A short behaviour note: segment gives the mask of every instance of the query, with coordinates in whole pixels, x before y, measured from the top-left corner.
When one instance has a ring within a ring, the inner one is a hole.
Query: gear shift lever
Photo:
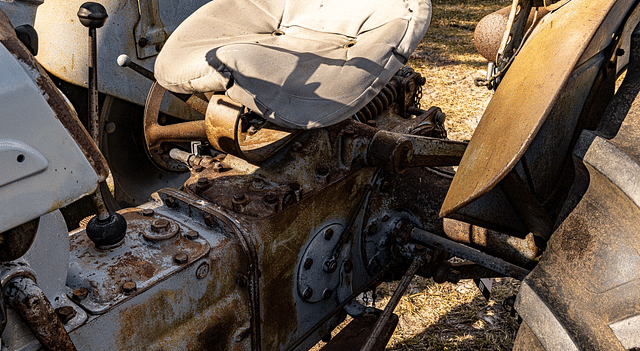
[[[96,29],[102,27],[105,23],[108,16],[106,10],[101,4],[93,2],[87,2],[82,4],[77,14],[81,23],[85,26],[89,28],[89,73],[88,77],[89,99],[89,132],[95,143],[99,146],[99,118],[97,74],[97,33]],[[92,218],[87,225],[86,232],[89,237],[98,248],[106,248],[118,244],[125,236],[127,224],[123,216],[117,213],[109,213],[105,205],[101,193],[99,186],[96,192],[92,195],[92,199],[97,209],[97,215]]]

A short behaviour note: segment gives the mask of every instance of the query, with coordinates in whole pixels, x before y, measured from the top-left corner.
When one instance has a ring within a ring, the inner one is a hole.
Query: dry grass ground
[[[503,300],[517,293],[518,282],[511,279],[496,279],[493,287],[492,298],[487,302],[472,281],[462,281],[458,284],[435,284],[433,280],[416,277],[395,311],[400,317],[398,326],[386,350],[510,350],[518,327],[517,321],[506,312],[502,305]],[[482,71],[486,68],[486,61],[476,53],[473,42],[473,33],[476,24],[483,16],[511,4],[510,0],[433,0],[433,19],[428,33],[408,63],[428,79],[423,91],[422,107],[438,106],[447,114],[446,126],[451,139],[469,140],[492,94],[485,88],[476,87],[473,82],[476,77],[485,75]],[[376,308],[383,309],[398,283],[382,284],[376,291],[377,297]]]
[[[510,316],[501,305],[504,299],[517,293],[518,282],[511,279],[496,279],[490,301],[485,300],[472,281],[463,281],[458,284],[436,284],[430,279],[416,278],[406,293],[396,311],[400,318],[399,324],[388,346],[387,350],[510,350],[518,326],[515,318]],[[485,75],[482,71],[486,68],[486,60],[476,53],[473,42],[473,33],[476,24],[483,16],[511,4],[510,0],[433,0],[433,17],[430,29],[410,61],[410,65],[427,78],[427,84],[424,88],[422,106],[439,106],[447,115],[446,125],[450,138],[458,140],[469,140],[492,94],[485,88],[476,87],[473,82],[476,77]],[[394,284],[385,284],[378,289],[378,296],[382,297],[376,307],[383,308],[393,292]]]
[[[495,279],[492,298],[488,301],[481,295],[472,281],[463,281],[458,284],[436,284],[431,279],[415,278],[396,311],[401,318],[387,350],[510,350],[518,327],[517,321],[506,312],[502,305],[503,300],[517,293],[518,282],[511,279]],[[473,33],[476,23],[485,15],[511,4],[509,0],[433,0],[433,17],[430,29],[410,61],[410,65],[428,79],[421,102],[423,106],[439,106],[447,115],[446,125],[450,139],[463,140],[470,139],[474,129],[491,97],[492,93],[485,88],[476,87],[473,82],[476,77],[483,76],[486,65],[486,60],[476,53],[473,41]],[[393,292],[394,284],[386,284],[377,289],[381,300],[376,304],[378,308],[383,308]]]

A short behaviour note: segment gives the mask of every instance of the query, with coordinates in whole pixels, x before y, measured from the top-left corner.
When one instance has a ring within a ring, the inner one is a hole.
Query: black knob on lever
[[[80,21],[84,26],[89,28],[89,75],[88,79],[89,97],[89,132],[97,146],[99,144],[99,128],[97,56],[97,36],[96,29],[102,27],[105,23],[108,16],[105,8],[101,4],[93,2],[87,2],[82,4],[77,14]],[[106,249],[111,246],[116,245],[123,239],[126,233],[127,223],[123,216],[117,213],[109,213],[105,205],[101,193],[99,186],[92,198],[97,210],[97,215],[91,219],[87,225],[86,230],[87,235],[97,247]]]
[[[82,4],[77,14],[81,23],[86,27],[91,28],[101,28],[105,23],[108,16],[107,12],[103,5],[95,2],[87,2]]]

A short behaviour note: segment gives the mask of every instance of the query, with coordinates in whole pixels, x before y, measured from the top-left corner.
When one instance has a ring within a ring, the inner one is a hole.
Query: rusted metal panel
[[[77,302],[92,314],[100,314],[119,303],[143,292],[175,272],[185,265],[189,265],[203,257],[209,252],[210,247],[208,243],[200,238],[188,239],[194,230],[169,218],[154,213],[137,210],[129,210],[122,213],[127,222],[127,232],[124,240],[118,247],[107,250],[96,249],[83,231],[71,237],[71,259],[67,282],[70,292],[79,289],[87,289],[88,295]],[[70,294],[70,299],[75,296]]]
[[[631,1],[600,0],[595,2],[589,1],[572,1],[545,18],[525,45],[507,73],[486,110],[463,158],[441,211],[442,216],[449,215],[485,194],[506,176],[523,155],[542,125],[560,95],[562,89],[574,68],[591,42],[601,36],[601,25],[605,22],[617,23],[625,16],[631,5]],[[618,28],[604,28],[612,33]],[[558,36],[563,36],[563,41],[557,40]],[[522,94],[526,94],[527,99],[521,99]],[[590,17],[593,21],[582,21]]]

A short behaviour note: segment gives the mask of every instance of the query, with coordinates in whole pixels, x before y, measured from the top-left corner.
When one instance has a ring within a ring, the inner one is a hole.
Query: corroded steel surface
[[[506,176],[522,156],[545,120],[558,98],[567,79],[593,38],[599,38],[598,30],[604,21],[618,21],[623,18],[630,6],[631,1],[599,0],[601,1],[572,1],[545,18],[525,45],[507,73],[486,110],[480,123],[466,151],[441,211],[441,216],[447,216],[485,194]],[[562,36],[563,40],[557,40],[558,36]],[[589,17],[591,21],[583,21]]]
[[[109,250],[96,249],[83,231],[71,237],[71,260],[67,283],[72,291],[83,288],[88,291],[87,297],[79,302],[85,309],[95,314],[103,313],[111,307],[141,293],[181,268],[184,265],[190,264],[207,254],[210,247],[206,241],[198,238],[191,240],[185,237],[194,230],[158,214],[146,215],[137,210],[131,210],[121,213],[127,221],[127,233],[121,245]]]

